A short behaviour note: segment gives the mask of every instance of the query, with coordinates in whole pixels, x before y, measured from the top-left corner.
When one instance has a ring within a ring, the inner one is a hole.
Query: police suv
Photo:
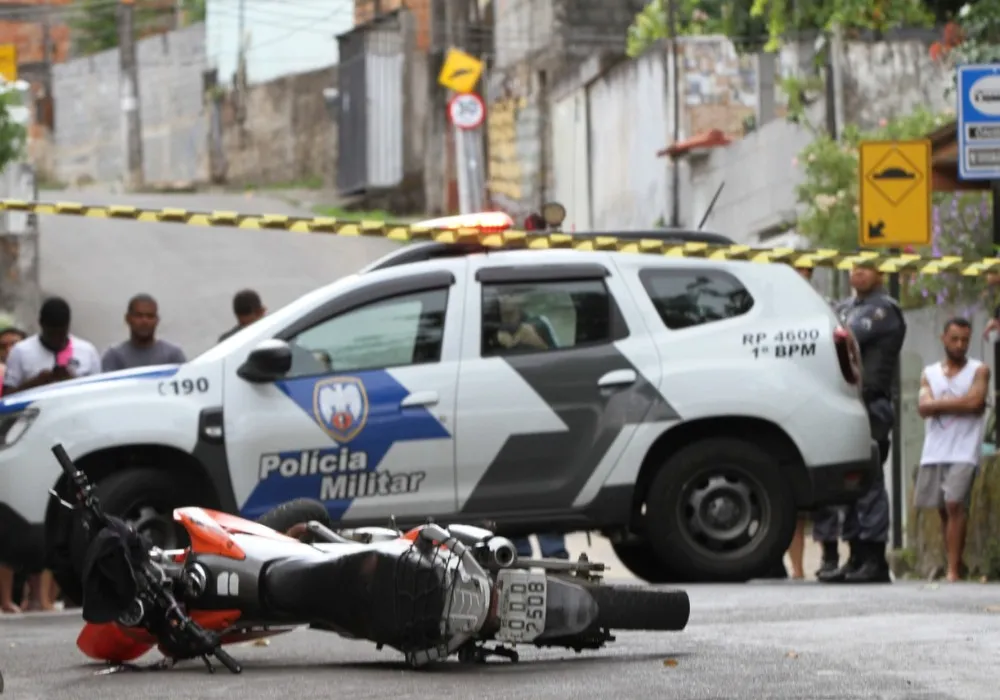
[[[306,497],[323,501],[334,521],[345,527],[426,520],[492,521],[506,535],[597,530],[609,537],[622,563],[645,580],[745,580],[765,574],[790,544],[799,510],[857,499],[879,466],[861,398],[857,346],[826,303],[790,266],[600,251],[488,249],[480,244],[416,243],[399,249],[358,272],[315,290],[242,330],[185,364],[113,372],[14,394],[0,401],[0,496],[31,523],[45,523],[50,548],[65,547],[79,527],[58,499],[66,494],[62,473],[49,448],[58,440],[90,475],[107,510],[131,520],[161,546],[177,546],[171,508],[194,504],[254,517],[287,500]]]

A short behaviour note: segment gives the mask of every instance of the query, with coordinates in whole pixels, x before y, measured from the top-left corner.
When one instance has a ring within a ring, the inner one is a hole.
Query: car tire
[[[674,583],[679,578],[663,564],[659,554],[647,540],[631,540],[624,542],[612,542],[612,548],[620,563],[632,574],[636,577],[652,584]]]
[[[154,544],[163,548],[179,548],[187,546],[188,538],[183,528],[173,522],[172,511],[176,508],[192,504],[173,475],[157,468],[141,467],[114,472],[96,483],[95,492],[104,511],[110,515],[125,517],[144,511],[145,515],[138,522],[133,516],[127,519],[137,524],[141,533],[151,536]],[[82,604],[82,576],[84,560],[90,541],[78,514],[74,513],[59,526],[47,528],[50,538],[50,557],[53,575],[63,594],[71,604]],[[155,526],[156,533],[151,532],[150,524]]]
[[[753,442],[732,438],[713,438],[688,445],[669,458],[654,477],[646,497],[646,521],[650,542],[663,561],[667,561],[682,582],[743,582],[764,576],[783,555],[793,538],[797,515],[793,491],[776,458]]]
[[[311,521],[316,521],[328,528],[332,528],[332,519],[324,504],[318,500],[307,498],[299,498],[278,505],[257,518],[257,523],[281,533],[285,533],[295,525]]]

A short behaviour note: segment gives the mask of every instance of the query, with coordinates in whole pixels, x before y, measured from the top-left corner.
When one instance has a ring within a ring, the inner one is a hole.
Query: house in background
[[[267,82],[284,76],[318,70],[338,63],[338,45],[335,37],[354,28],[355,0],[297,0],[293,2],[273,3],[256,0],[206,0],[206,39],[208,63],[217,69],[217,82],[225,86],[232,85],[239,66],[241,32],[245,39],[246,80],[249,85]]]

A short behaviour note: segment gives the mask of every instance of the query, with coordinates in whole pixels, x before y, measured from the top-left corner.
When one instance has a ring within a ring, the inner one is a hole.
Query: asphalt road
[[[73,646],[80,619],[74,614],[0,616],[0,665],[6,680],[5,696],[15,698],[133,700],[137,698],[263,698],[437,699],[448,694],[463,698],[518,699],[559,698],[672,699],[765,698],[806,700],[816,698],[982,699],[997,698],[997,655],[1000,649],[999,587],[979,584],[938,585],[906,582],[882,587],[833,587],[810,583],[789,583],[691,587],[692,617],[688,629],[679,633],[623,633],[605,650],[583,653],[524,650],[519,665],[500,662],[488,667],[462,667],[452,661],[434,670],[415,672],[402,667],[400,654],[319,632],[299,631],[273,639],[267,647],[244,645],[230,649],[244,665],[244,674],[235,677],[220,669],[211,677],[199,662],[188,662],[168,671],[95,675],[102,667],[88,662]]]
[[[127,301],[134,293],[148,292],[159,300],[161,319],[160,336],[180,344],[190,358],[207,349],[235,322],[231,309],[232,295],[243,286],[258,289],[266,306],[273,311],[305,293],[353,272],[397,245],[383,240],[346,238],[319,234],[295,234],[282,231],[201,227],[42,215],[41,220],[41,285],[47,293],[64,295],[74,310],[73,332],[95,343],[100,351],[127,337],[123,317]],[[235,194],[127,195],[70,190],[40,193],[41,200],[197,210],[311,215],[279,199]]]

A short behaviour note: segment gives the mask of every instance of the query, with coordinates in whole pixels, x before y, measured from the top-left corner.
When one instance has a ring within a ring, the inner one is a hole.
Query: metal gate
[[[337,186],[339,193],[346,196],[395,187],[403,181],[403,159],[404,41],[402,25],[396,13],[391,13],[337,37],[339,46],[339,84]]]

